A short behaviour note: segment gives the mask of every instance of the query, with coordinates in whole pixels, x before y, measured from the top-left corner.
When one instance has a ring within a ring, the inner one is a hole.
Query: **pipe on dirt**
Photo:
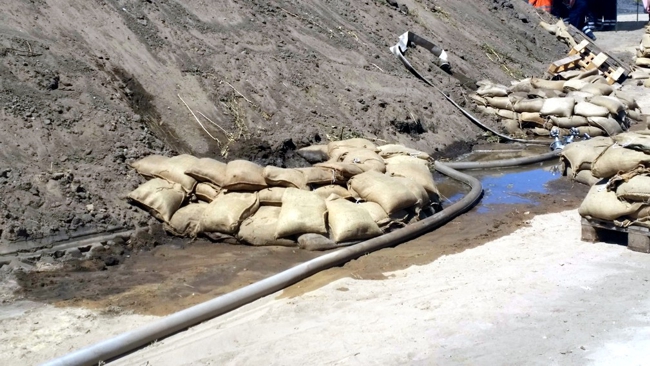
[[[73,365],[91,365],[112,359],[180,331],[228,312],[262,297],[269,295],[323,270],[339,265],[373,251],[399,244],[407,240],[414,238],[441,226],[474,206],[482,196],[482,185],[476,178],[457,171],[441,163],[437,163],[434,168],[441,173],[470,186],[470,192],[457,202],[432,216],[398,230],[389,233],[334,252],[328,253],[255,283],[208,301],[170,315],[153,323],[53,360],[45,364],[50,366]]]

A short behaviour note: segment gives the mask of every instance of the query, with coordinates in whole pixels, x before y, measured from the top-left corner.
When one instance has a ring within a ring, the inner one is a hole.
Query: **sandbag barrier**
[[[331,249],[375,237],[420,220],[440,210],[440,196],[431,172],[430,157],[426,153],[395,144],[377,146],[369,140],[357,138],[303,148],[296,151],[313,165],[309,167],[293,169],[271,166],[263,167],[247,160],[234,160],[226,164],[210,158],[197,158],[187,154],[170,157],[151,155],[130,164],[137,172],[148,180],[128,195],[131,203],[146,210],[163,223],[166,231],[177,236],[193,238],[203,236],[214,241],[238,242],[256,246],[278,245],[299,247],[312,250]]]
[[[562,80],[547,80],[536,78],[529,78],[518,81],[513,81],[509,87],[493,83],[488,80],[478,82],[479,88],[476,93],[469,96],[477,110],[483,114],[495,116],[501,123],[504,130],[512,136],[549,136],[554,128],[559,129],[559,136],[569,136],[572,128],[576,128],[581,136],[614,136],[629,129],[630,125],[642,120],[641,112],[635,99],[626,93],[617,91],[594,69],[583,72],[571,71],[560,73]]]
[[[592,186],[586,197],[579,208],[580,215],[584,217],[612,221],[617,225],[623,227],[634,225],[650,227],[650,135],[627,132],[610,138],[595,139],[570,145],[562,154],[562,159],[566,159],[567,166],[578,181],[587,179]]]
[[[638,68],[629,75],[634,79],[644,80],[644,86],[650,88],[650,25],[645,26],[645,33],[642,37],[642,39],[636,52],[635,64]]]

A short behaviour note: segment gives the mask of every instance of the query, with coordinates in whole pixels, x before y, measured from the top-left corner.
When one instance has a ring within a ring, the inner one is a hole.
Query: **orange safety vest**
[[[537,8],[539,8],[545,11],[550,13],[551,12],[552,4],[552,0],[528,0],[529,4]]]

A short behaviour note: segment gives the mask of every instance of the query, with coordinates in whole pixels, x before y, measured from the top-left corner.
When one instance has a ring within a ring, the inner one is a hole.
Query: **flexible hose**
[[[551,141],[539,140],[532,140],[512,138],[493,129],[483,123],[458,104],[442,90],[419,73],[411,64],[406,57],[399,52],[397,52],[397,56],[407,69],[418,78],[439,92],[463,114],[474,123],[483,129],[493,134],[506,141],[517,142],[528,144],[545,145],[549,145]]]
[[[262,297],[271,294],[323,270],[339,265],[373,251],[396,245],[437,228],[473,207],[482,196],[482,184],[475,178],[455,170],[442,163],[437,163],[434,168],[441,173],[470,186],[470,192],[457,202],[432,216],[398,230],[322,256],[308,261],[258,282],[168,316],[153,323],[53,360],[45,364],[51,366],[90,365],[109,360],[143,346],[155,340],[159,340],[177,332],[235,309]]]
[[[559,156],[561,150],[557,150],[534,156],[491,161],[471,162],[450,162],[444,163],[447,167],[458,170],[485,169],[518,166],[536,163],[549,160]],[[439,164],[438,162],[433,164]]]

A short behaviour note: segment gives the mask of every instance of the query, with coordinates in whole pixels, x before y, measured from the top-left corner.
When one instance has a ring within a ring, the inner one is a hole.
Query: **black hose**
[[[534,156],[491,161],[471,162],[449,162],[443,163],[448,167],[458,170],[485,169],[518,166],[536,163],[552,159],[559,156],[561,150],[557,150]],[[441,164],[436,162],[433,164]]]

